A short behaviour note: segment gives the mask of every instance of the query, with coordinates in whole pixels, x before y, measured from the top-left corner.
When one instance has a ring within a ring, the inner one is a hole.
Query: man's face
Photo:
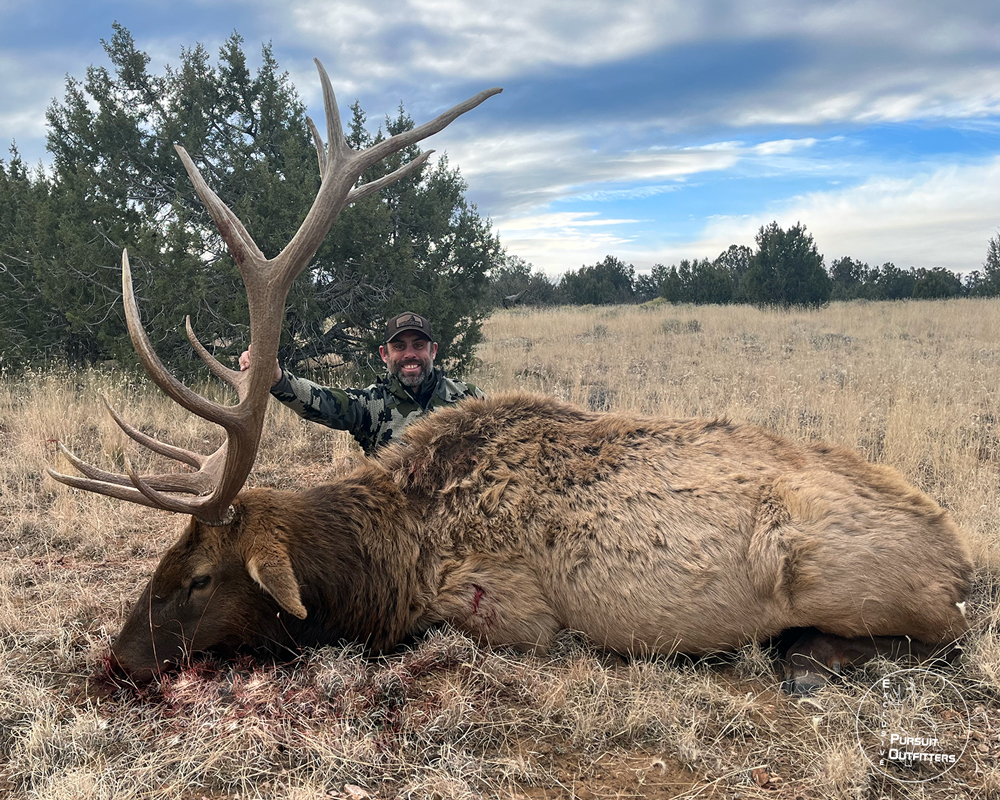
[[[401,384],[409,388],[419,387],[433,370],[433,364],[437,349],[437,343],[432,343],[415,331],[404,331],[392,340],[379,348],[379,352],[390,374],[398,378]]]

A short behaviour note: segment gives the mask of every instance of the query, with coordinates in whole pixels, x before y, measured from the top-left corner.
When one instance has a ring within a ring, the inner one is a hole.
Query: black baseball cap
[[[407,331],[414,331],[419,333],[429,341],[434,342],[434,337],[427,319],[413,312],[403,312],[387,322],[386,329],[385,342],[390,342],[401,333]]]

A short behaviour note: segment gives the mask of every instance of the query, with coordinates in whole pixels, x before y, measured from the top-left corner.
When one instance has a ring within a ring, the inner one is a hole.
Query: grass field
[[[551,798],[756,798],[1000,797],[1000,300],[962,300],[916,303],[835,304],[815,312],[665,306],[502,311],[488,321],[473,380],[487,391],[524,387],[600,410],[749,420],[789,437],[822,438],[858,449],[875,462],[890,464],[949,509],[968,534],[978,569],[969,611],[974,627],[962,662],[941,674],[957,692],[933,695],[911,720],[967,720],[971,734],[956,766],[922,784],[891,781],[864,756],[856,730],[870,687],[900,666],[879,660],[806,701],[782,695],[775,653],[759,645],[695,662],[678,659],[628,660],[596,650],[567,632],[546,659],[487,650],[444,628],[387,658],[370,660],[351,647],[306,651],[294,663],[199,663],[144,691],[109,690],[99,679],[113,635],[182,523],[172,515],[68,489],[44,476],[58,438],[91,463],[122,468],[126,454],[142,472],[148,457],[119,433],[99,403],[103,393],[147,432],[191,449],[215,448],[220,434],[168,402],[150,383],[110,371],[2,374],[0,395],[0,796],[62,800],[81,798]],[[292,488],[335,478],[364,458],[346,436],[305,422],[274,403],[251,484]]]

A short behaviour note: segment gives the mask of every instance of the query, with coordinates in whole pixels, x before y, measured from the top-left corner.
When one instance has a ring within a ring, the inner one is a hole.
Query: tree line
[[[875,267],[846,256],[833,261],[828,270],[811,234],[800,223],[785,231],[775,221],[759,230],[755,249],[744,245],[732,245],[715,259],[684,260],[672,266],[655,265],[648,274],[636,274],[633,266],[611,255],[596,264],[569,271],[555,281],[535,271],[521,259],[511,259],[493,274],[494,303],[499,303],[504,297],[517,296],[520,303],[541,305],[556,304],[603,304],[640,303],[659,298],[676,303],[713,304],[752,304],[764,306],[818,306],[830,301],[863,299],[874,300],[929,299],[963,296],[1000,296],[1000,234],[989,241],[984,267],[961,276],[943,267],[902,269],[890,262]]]

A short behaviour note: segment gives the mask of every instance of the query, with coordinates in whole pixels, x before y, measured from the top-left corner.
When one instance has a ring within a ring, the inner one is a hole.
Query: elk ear
[[[284,610],[300,619],[307,618],[307,611],[302,603],[299,586],[286,550],[279,544],[264,550],[251,553],[246,562],[247,571],[256,583],[276,600]]]

